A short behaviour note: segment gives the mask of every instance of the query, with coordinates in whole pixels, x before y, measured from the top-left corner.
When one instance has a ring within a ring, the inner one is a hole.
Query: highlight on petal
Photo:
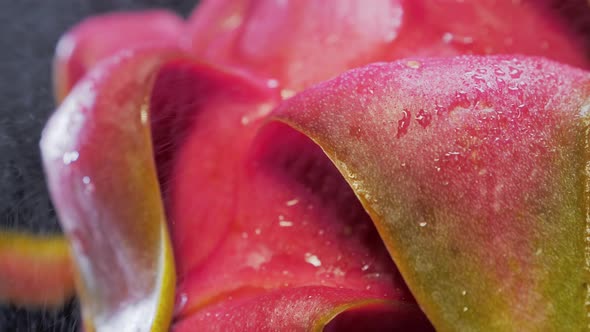
[[[237,329],[279,330],[291,322],[300,330],[328,324],[324,316],[360,301],[392,303],[388,310],[402,321],[401,315],[408,307],[414,312],[417,326],[429,325],[406,288],[367,215],[344,180],[320,149],[304,136],[285,125],[276,123],[261,128],[272,108],[280,99],[279,91],[244,75],[222,71],[204,64],[195,64],[186,61],[167,64],[156,81],[152,97],[155,152],[169,218],[178,272],[177,304],[174,328],[180,331],[198,330],[205,325],[215,330]],[[292,312],[265,315],[281,299],[282,306],[293,305]],[[317,287],[317,295],[310,299],[302,295],[307,287]],[[220,322],[225,315],[238,315],[243,318]],[[252,316],[246,319],[246,311]]]
[[[172,47],[178,47],[184,30],[184,23],[179,17],[169,11],[161,10],[149,10],[151,11],[110,13],[89,18],[80,23],[62,36],[57,46],[53,66],[54,86],[57,103],[63,100],[75,84],[79,80],[97,63],[121,51],[143,45],[149,45],[155,43],[161,44],[166,43]]]
[[[0,301],[25,306],[55,306],[60,305],[74,295],[74,277],[68,245],[64,238],[58,235],[35,235],[5,231],[0,233]]]
[[[384,57],[390,43],[396,38],[402,19],[402,9],[399,0],[377,0],[368,5],[362,0],[330,1],[301,0],[297,1],[255,1],[231,0],[229,1],[204,1],[197,8],[188,22],[194,50],[198,56],[213,62],[227,64],[244,68],[266,78],[277,79],[288,89],[299,90],[311,84],[331,77],[346,69],[369,63]]]
[[[157,331],[167,327],[171,319],[175,280],[174,265],[153,157],[149,123],[149,94],[158,69],[164,63],[184,55],[177,50],[166,47],[140,48],[116,55],[93,69],[71,92],[51,118],[43,134],[41,149],[50,192],[64,231],[70,242],[76,266],[78,292],[81,301],[86,331]]]
[[[565,2],[548,0],[536,1],[491,0],[475,1],[401,0],[386,0],[372,1],[370,6],[360,0],[328,1],[255,1],[241,0],[209,1],[205,0],[195,10],[188,22],[188,31],[194,53],[199,57],[215,63],[242,68],[262,77],[275,80],[283,86],[285,97],[310,85],[332,77],[347,69],[378,61],[388,61],[413,56],[453,56],[463,54],[508,54],[513,53],[544,56],[561,62],[586,68],[590,67],[587,56],[590,48],[586,35],[569,26],[573,11],[590,14],[590,7],[573,0],[567,3],[578,10],[556,10],[552,7],[566,7]]]
[[[467,330],[584,330],[588,324],[589,267],[587,234],[589,141],[590,73],[538,58],[514,57],[473,57],[414,59],[374,65],[352,71],[308,90],[285,102],[275,116],[309,136],[324,150],[344,176],[371,216],[412,293],[435,327],[442,331]]]

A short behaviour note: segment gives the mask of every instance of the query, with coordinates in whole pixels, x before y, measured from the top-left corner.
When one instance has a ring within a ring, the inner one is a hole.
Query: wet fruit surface
[[[353,71],[310,89],[284,104],[279,110],[278,117],[308,135],[324,149],[345,177],[371,216],[410,289],[435,326],[443,330],[473,329],[482,326],[503,331],[514,324],[531,329],[555,329],[564,324],[581,329],[586,323],[587,271],[585,230],[588,205],[586,194],[587,130],[590,78],[588,73],[541,59],[506,57],[463,57],[451,59],[418,59],[387,64],[377,64]],[[423,127],[413,115],[421,111],[433,113],[431,124]]]
[[[81,79],[60,109],[43,146],[54,199],[74,250],[85,318],[105,328],[130,324],[142,329],[165,329],[171,317],[174,277],[178,277],[174,328],[262,329],[339,329],[361,325],[378,329],[403,324],[408,316],[420,328],[426,322],[379,239],[380,233],[419,303],[439,329],[467,326],[502,329],[526,315],[530,327],[558,326],[562,321],[581,322],[585,275],[579,267],[586,247],[580,229],[585,211],[585,119],[588,79],[580,72],[539,60],[515,57],[428,60],[412,57],[393,65],[377,65],[352,72],[295,97],[301,108],[288,119],[322,145],[336,167],[310,139],[281,123],[266,124],[274,107],[312,85],[353,67],[410,56],[509,53],[538,55],[587,68],[586,41],[573,32],[580,27],[575,15],[559,16],[553,1],[444,1],[390,1],[364,6],[358,1],[320,4],[312,1],[291,2],[207,1],[184,23],[173,15],[162,11],[108,15],[92,19],[71,30],[58,45],[56,67],[58,101]],[[154,47],[190,49],[192,60],[150,62],[137,49]],[[165,208],[179,272],[174,273],[164,223]],[[249,319],[244,314],[253,306],[261,313]],[[379,235],[370,224],[369,214],[377,224]],[[566,259],[560,252],[575,252]],[[571,282],[556,287],[566,277]]]

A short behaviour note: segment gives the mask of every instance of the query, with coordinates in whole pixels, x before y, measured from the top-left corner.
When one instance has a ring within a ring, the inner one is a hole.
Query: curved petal
[[[118,330],[155,331],[168,326],[171,316],[175,279],[174,268],[153,157],[148,118],[148,97],[156,71],[164,62],[183,56],[178,50],[163,46],[129,50],[111,58],[93,69],[73,90],[51,118],[43,134],[41,147],[49,188],[64,231],[70,241],[77,269],[78,287],[87,331],[111,331]]]
[[[432,327],[417,307],[377,298],[367,298],[367,294],[360,291],[354,291],[347,289],[339,289],[322,286],[313,286],[272,291],[259,296],[235,299],[207,309],[182,321],[175,323],[172,330],[176,332],[191,331],[275,331],[323,331],[327,332],[362,331],[431,331]]]
[[[371,216],[411,291],[438,330],[558,330],[582,330],[587,326],[588,268],[587,216],[588,212],[588,111],[590,107],[590,73],[538,58],[508,57],[460,57],[448,59],[416,59],[384,64],[377,64],[353,71],[303,92],[285,103],[277,112],[277,117],[308,135],[322,147],[345,177]]]
[[[22,234],[4,231],[0,233],[0,301],[5,301],[19,305],[32,306],[60,305],[74,295],[74,277],[69,250],[67,243],[62,236],[36,236],[28,234]]]
[[[195,54],[209,61],[246,69],[266,78],[278,80],[285,88],[285,95],[289,96],[296,91],[339,74],[344,70],[377,61],[387,61],[413,56],[452,56],[462,54],[498,54],[515,53],[543,56],[580,67],[590,67],[588,38],[569,25],[573,10],[565,11],[567,17],[553,8],[555,1],[548,0],[538,1],[488,0],[478,1],[402,0],[374,0],[369,7],[362,0],[330,1],[259,1],[237,0],[216,1],[210,0],[199,5],[189,20],[188,29]],[[569,2],[580,13],[590,14],[590,7],[575,1]]]
[[[248,77],[235,74],[204,64],[186,61],[169,64],[156,81],[152,98],[155,153],[171,225],[172,238],[177,258],[179,275],[185,274],[209,256],[223,238],[234,214],[232,197],[235,191],[238,174],[237,163],[256,131],[254,127],[246,127],[241,123],[249,121],[257,122],[270,112],[279,99],[276,91]]]
[[[168,43],[172,47],[179,46],[184,27],[183,21],[173,13],[163,10],[150,10],[152,11],[111,13],[86,19],[61,37],[57,45],[53,68],[55,96],[58,102],[64,99],[75,84],[79,80],[97,63],[123,50],[141,45]]]
[[[272,290],[278,297],[293,288],[312,286],[323,286],[345,292],[358,291],[356,300],[380,299],[399,302],[418,310],[365,212],[344,180],[323,153],[304,136],[282,124],[274,124],[261,128],[273,106],[280,98],[278,90],[234,73],[220,71],[206,65],[178,62],[167,66],[158,79],[153,95],[155,144],[161,172],[175,250],[179,280],[176,319],[193,321],[212,307],[218,306],[230,313],[234,311],[231,299],[252,298],[253,304],[264,303],[264,294]],[[162,127],[172,119],[177,126],[166,136]]]

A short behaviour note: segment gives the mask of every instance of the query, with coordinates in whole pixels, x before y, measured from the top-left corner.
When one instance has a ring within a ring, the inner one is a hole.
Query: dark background
[[[0,227],[43,233],[59,232],[59,226],[48,196],[43,176],[38,145],[42,128],[54,108],[51,83],[51,61],[55,46],[60,36],[70,27],[88,16],[116,10],[135,10],[147,8],[168,8],[186,17],[198,0],[0,0]],[[53,332],[76,331],[79,324],[79,314],[76,303],[73,301],[60,310],[28,310],[0,304],[0,332],[48,331]]]

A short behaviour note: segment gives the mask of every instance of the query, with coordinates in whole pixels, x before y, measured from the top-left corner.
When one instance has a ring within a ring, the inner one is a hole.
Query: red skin
[[[547,330],[566,324],[574,330],[585,325],[585,289],[579,286],[587,282],[585,250],[586,214],[588,203],[584,198],[587,155],[587,127],[590,104],[590,73],[541,59],[542,58],[505,57],[463,57],[447,59],[409,59],[357,69],[309,89],[282,104],[275,115],[307,135],[322,147],[339,168],[369,212],[409,287],[435,326],[444,330],[490,326],[504,331],[514,324],[527,330]]]

